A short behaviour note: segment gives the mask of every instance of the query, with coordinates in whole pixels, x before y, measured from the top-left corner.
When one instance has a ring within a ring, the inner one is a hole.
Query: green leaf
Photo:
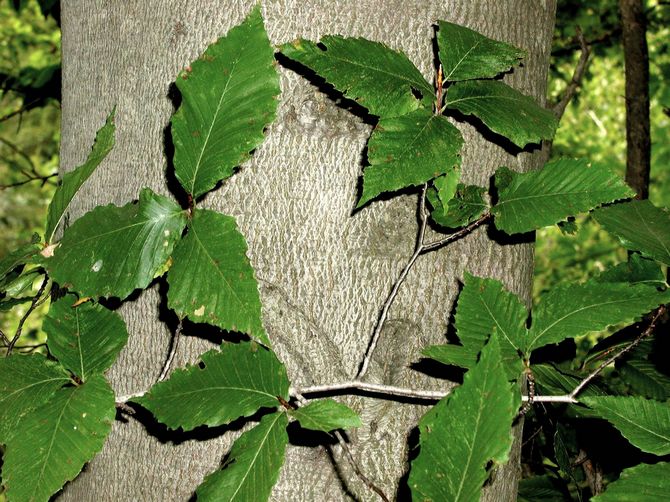
[[[604,396],[600,397],[584,397],[579,400],[592,409],[601,417],[613,424],[627,440],[643,451],[657,455],[665,455],[670,454],[670,403],[648,400],[642,397],[614,396]]]
[[[140,195],[139,203],[131,203],[121,207],[111,205],[98,207],[86,214],[65,231],[63,238],[53,257],[45,262],[50,274],[55,281],[78,292],[83,296],[98,297],[114,296],[123,299],[136,289],[146,287],[163,267],[171,255],[174,244],[180,237],[186,222],[185,214],[174,202],[145,188]]]
[[[531,98],[522,94],[514,89],[499,81],[468,81],[454,84],[448,88],[447,99],[447,108],[457,110],[466,115],[473,115],[480,119],[489,129],[507,138],[521,148],[531,143],[538,143],[543,139],[550,139],[554,135],[558,122],[552,112],[541,107]]]
[[[71,382],[69,375],[59,364],[48,360],[40,354],[16,355],[0,358],[0,443],[6,444],[7,440],[16,429],[21,417],[47,401],[54,392],[64,385]]]
[[[520,353],[527,337],[525,325],[528,315],[527,311],[517,296],[507,291],[498,280],[479,278],[466,272],[464,279],[464,287],[459,296],[456,310],[455,323],[457,332],[461,345],[428,346],[422,353],[443,363],[467,368],[471,368],[477,361],[477,357],[491,334],[495,333],[500,346],[501,356],[509,379],[517,379],[523,370],[523,365]]]
[[[268,500],[273,486],[277,480],[281,468],[284,462],[285,451],[288,440],[286,429],[288,422],[286,414],[281,412],[264,416],[259,424],[252,429],[243,433],[235,442],[222,468],[208,475],[196,491],[198,501],[255,502]]]
[[[288,400],[288,381],[285,367],[272,352],[255,343],[223,343],[220,351],[212,350],[202,355],[201,363],[174,371],[168,380],[158,383],[144,396],[133,400],[153,413],[158,420],[172,429],[180,427],[187,432],[201,425],[214,426],[226,424],[240,417],[251,416],[261,408],[274,408],[279,404],[278,397]]]
[[[339,36],[324,36],[318,44],[304,39],[300,39],[281,47],[282,54],[311,69],[341,92],[369,110],[371,114],[384,118],[404,115],[418,108],[421,104],[412,91],[418,91],[422,96],[423,105],[430,108],[435,91],[404,53],[393,50],[382,44],[361,38],[346,38]]]
[[[114,108],[107,118],[105,124],[97,133],[91,150],[85,163],[81,165],[72,171],[65,174],[56,189],[48,208],[45,235],[45,242],[51,243],[58,226],[62,219],[68,206],[81,187],[105,158],[114,146],[115,140],[115,126],[114,122],[115,110]]]
[[[569,394],[587,375],[585,374],[581,375],[559,368],[546,364],[535,364],[531,366],[536,384],[536,391],[538,395],[558,395]],[[570,416],[574,415],[581,417],[597,418],[597,414],[588,408],[581,406],[571,406],[566,409],[566,413]],[[589,396],[602,396],[606,395],[605,391],[593,382],[580,391],[580,397]]]
[[[444,501],[479,500],[481,489],[488,476],[486,468],[490,461],[501,464],[507,461],[512,442],[511,425],[520,404],[520,393],[508,383],[500,355],[497,337],[493,336],[482,351],[481,358],[475,367],[466,373],[463,384],[432,408],[419,422],[420,438],[420,453],[412,463],[408,482],[414,499],[425,501]]]
[[[361,418],[346,405],[337,402],[332,399],[324,399],[315,401],[305,406],[289,412],[291,416],[298,420],[301,426],[306,429],[327,432],[337,429],[348,429],[362,426]]]
[[[670,215],[667,210],[658,208],[647,200],[634,200],[597,209],[593,214],[597,222],[608,232],[616,236],[627,249],[640,251],[645,255],[670,266]]]
[[[517,502],[571,502],[573,499],[567,496],[561,491],[561,484],[558,480],[545,475],[522,479],[519,483],[519,489],[517,498]]]
[[[670,462],[661,462],[656,464],[640,464],[623,470],[618,480],[608,485],[605,492],[591,499],[594,502],[626,502],[659,501],[666,500],[670,491]]]
[[[591,209],[601,204],[634,195],[633,191],[629,188],[615,171],[602,165],[592,164],[583,159],[560,159],[546,164],[542,169],[525,173],[517,173],[504,167],[499,169],[495,176],[496,184],[499,191],[499,202],[492,208],[497,228],[509,234],[531,231],[546,226],[552,225],[566,218]],[[497,180],[500,175],[504,177],[505,188],[500,188]]]
[[[72,306],[75,301],[73,295],[68,295],[52,303],[43,324],[43,328],[46,333],[49,352],[83,381],[87,381],[91,376],[105,372],[111,366],[126,343],[128,336],[125,324],[119,315],[96,303],[86,302],[76,307]]]
[[[421,185],[441,175],[446,175],[457,182],[460,175],[460,152],[463,142],[460,132],[443,116],[435,115],[426,109],[421,108],[406,115],[381,119],[370,137],[368,144],[368,160],[370,164],[364,171],[362,196],[356,207],[360,207],[384,192],[393,192],[411,186]]]
[[[85,463],[89,461],[100,451],[111,428],[115,415],[114,393],[103,376],[95,376],[82,386],[61,388],[44,404],[23,418],[21,422],[21,433],[11,436],[7,442],[2,470],[2,478],[7,490],[6,495],[11,502],[34,501],[46,501],[68,481],[75,478]]]
[[[33,269],[28,271],[25,271],[9,282],[4,287],[4,294],[6,298],[18,298],[31,291],[35,280],[43,276],[43,272],[37,269]]]
[[[182,103],[172,119],[172,136],[175,148],[174,161],[176,177],[187,192],[196,198],[212,189],[218,182],[231,176],[235,168],[249,158],[251,152],[263,142],[265,128],[274,120],[280,91],[278,75],[275,67],[274,52],[269,42],[263,23],[259,6],[256,6],[242,24],[231,29],[228,34],[209,46],[201,57],[195,61],[177,77],[176,84],[182,96]]]
[[[28,263],[30,259],[40,251],[40,247],[37,243],[31,242],[31,243],[24,245],[13,251],[3,258],[0,262],[0,290],[4,290],[7,283],[13,280],[15,276],[9,274],[17,268],[27,263]]]
[[[621,378],[636,392],[648,398],[664,401],[670,398],[670,377],[658,371],[655,364],[646,357],[631,357],[617,361],[616,367]]]
[[[439,48],[439,56],[442,66],[445,81],[457,81],[484,78],[492,78],[503,72],[507,71],[518,64],[526,55],[524,51],[506,43],[493,40],[484,36],[477,32],[465,27],[444,21],[438,21],[437,41]]]
[[[660,288],[667,287],[664,273],[658,263],[652,260],[646,259],[637,253],[630,255],[628,261],[616,265],[606,270],[593,279],[596,281],[606,283],[626,282],[632,284],[645,284],[651,287]]]
[[[432,208],[431,217],[436,224],[446,228],[459,228],[467,225],[482,215],[489,208],[484,199],[485,188],[473,185],[458,184],[454,196],[447,201],[446,205],[439,191],[432,187],[428,189],[427,194],[428,201]]]
[[[168,273],[168,305],[181,317],[188,316],[193,322],[203,322],[229,330],[246,333],[269,345],[269,340],[263,328],[261,317],[261,304],[258,289],[253,270],[246,255],[247,247],[244,237],[237,228],[234,218],[212,211],[196,209],[187,234],[175,247],[172,266]]]
[[[533,315],[533,321],[530,331],[526,353],[545,345],[558,343],[564,339],[576,337],[605,329],[609,326],[621,323],[629,323],[639,318],[659,305],[670,301],[670,293],[657,291],[645,285],[632,286],[624,283],[599,283],[595,281],[590,281],[583,284],[569,284],[556,287],[541,297]]]

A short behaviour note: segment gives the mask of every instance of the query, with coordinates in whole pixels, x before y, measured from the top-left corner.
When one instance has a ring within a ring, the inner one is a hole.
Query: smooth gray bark
[[[368,126],[336,105],[298,75],[281,68],[282,97],[277,121],[268,131],[268,139],[241,171],[205,200],[204,205],[234,215],[249,243],[249,254],[259,280],[266,328],[295,385],[323,384],[354,377],[379,311],[393,281],[412,253],[417,226],[415,194],[375,203],[352,215]],[[81,162],[106,114],[116,105],[117,145],[75,201],[72,219],[98,204],[123,203],[133,199],[144,185],[166,194],[164,136],[174,106],[168,96],[175,75],[213,41],[242,20],[255,2],[194,0],[140,2],[68,0],[62,3],[63,78],[62,165],[67,172]],[[504,79],[543,103],[556,1],[495,0],[413,1],[386,0],[312,1],[277,0],[261,2],[271,42],[278,44],[300,37],[316,39],[325,34],[359,35],[405,51],[431,81],[433,72],[432,25],[438,18],[460,23],[523,48],[530,54],[522,67]],[[366,380],[374,382],[438,389],[448,384],[411,369],[426,344],[444,342],[451,309],[464,271],[499,279],[528,302],[533,271],[531,243],[495,243],[484,228],[462,241],[420,258],[398,296]],[[236,433],[176,434],[155,427],[151,436],[137,420],[117,421],[103,451],[63,493],[67,500],[187,500],[206,474],[218,466]],[[364,472],[395,498],[399,478],[407,471],[408,435],[426,408],[354,396],[347,401],[362,415],[365,425],[351,435],[351,447]],[[169,330],[158,321],[158,286],[120,308],[131,331],[130,343],[109,375],[119,395],[146,390],[157,377],[169,346]],[[339,476],[324,448],[292,445],[272,500],[311,500],[376,499],[341,460]],[[541,160],[538,152],[513,155],[485,139],[469,124],[458,123],[466,139],[463,180],[487,186],[489,177],[501,164],[527,171]],[[510,468],[498,472],[486,496],[490,500],[515,500],[519,450]],[[180,345],[176,365],[195,360],[209,344],[193,329]]]

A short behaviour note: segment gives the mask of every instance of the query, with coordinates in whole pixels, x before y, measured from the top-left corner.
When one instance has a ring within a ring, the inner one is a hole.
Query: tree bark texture
[[[265,327],[295,386],[329,383],[354,378],[381,306],[395,278],[412,253],[417,230],[417,192],[375,203],[353,213],[364,146],[371,127],[336,104],[299,75],[280,67],[282,92],[277,121],[269,128],[267,140],[240,172],[207,197],[203,205],[234,215],[249,244],[249,255],[259,280]],[[132,201],[143,186],[169,194],[164,178],[166,169],[165,140],[173,107],[171,84],[179,71],[200,54],[206,46],[243,20],[255,2],[194,0],[136,2],[69,0],[62,3],[63,75],[62,167],[66,172],[82,161],[106,114],[116,105],[117,144],[76,199],[71,220],[97,205]],[[525,49],[530,54],[522,66],[504,79],[543,104],[555,10],[555,1],[495,0],[429,2],[392,0],[303,1],[277,0],[261,3],[270,39],[275,45],[303,37],[315,40],[327,34],[367,37],[404,51],[430,81],[434,74],[433,25],[438,18],[462,24]],[[513,291],[529,302],[533,265],[530,239],[512,241],[482,228],[461,242],[421,257],[399,293],[366,379],[372,382],[437,389],[453,385],[412,369],[424,345],[443,342],[463,271],[502,280]],[[169,431],[146,418],[117,420],[104,450],[62,494],[66,500],[188,500],[205,475],[218,467],[242,425],[182,433]],[[409,436],[426,407],[354,396],[345,400],[360,413],[366,425],[350,434],[351,448],[363,471],[392,497],[408,498],[399,480],[408,470]],[[147,390],[157,378],[171,340],[160,296],[167,288],[158,284],[120,307],[132,337],[109,375],[118,395]],[[377,499],[354,475],[338,448],[334,446],[335,467],[325,448],[312,446],[313,438],[293,434],[282,473],[271,498],[276,501]],[[467,123],[457,123],[466,140],[463,181],[488,186],[490,175],[502,164],[524,172],[538,164],[538,150],[512,154]],[[520,447],[516,447],[512,466],[498,473],[487,491],[487,500],[515,500]],[[189,327],[175,359],[178,366],[194,361],[215,339],[198,326]]]
[[[619,4],[621,16],[625,67],[626,132],[627,152],[626,181],[637,193],[637,198],[648,199],[651,155],[649,79],[649,67],[648,48],[646,38],[646,20],[643,0],[620,0]]]

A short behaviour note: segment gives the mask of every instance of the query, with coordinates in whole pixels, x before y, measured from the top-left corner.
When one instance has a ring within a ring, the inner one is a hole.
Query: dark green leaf
[[[24,245],[13,251],[3,258],[0,262],[0,291],[5,289],[7,283],[15,279],[18,276],[15,274],[9,274],[17,268],[29,262],[30,259],[40,251],[40,247],[38,244],[31,242],[31,243]]]
[[[670,398],[670,377],[658,371],[655,364],[647,358],[642,355],[634,354],[624,360],[618,360],[616,366],[620,376],[636,393],[648,398],[664,401]]]
[[[327,432],[337,429],[348,429],[362,426],[360,418],[356,413],[347,406],[337,402],[332,399],[324,399],[315,401],[305,406],[289,412],[294,418],[298,420],[301,426],[306,429]]]
[[[640,464],[624,470],[618,480],[608,485],[605,492],[591,499],[594,502],[624,502],[661,501],[667,499],[670,488],[670,462],[661,462],[653,465],[645,464]]]
[[[473,115],[480,119],[489,129],[507,138],[519,147],[523,147],[530,143],[538,143],[543,139],[549,139],[553,137],[558,124],[557,120],[552,112],[541,107],[531,98],[522,94],[514,89],[499,81],[468,81],[457,83],[449,87],[447,97],[447,107],[457,110],[466,115]]]
[[[420,103],[414,95],[413,90],[421,93],[424,105],[429,108],[434,95],[433,88],[403,52],[393,50],[382,44],[361,38],[345,38],[338,36],[325,36],[317,43],[302,39],[281,47],[282,54],[312,69],[338,90],[368,109],[372,114],[382,117],[392,117],[406,114],[418,108]]]
[[[56,189],[52,200],[48,208],[45,235],[45,241],[50,244],[68,206],[81,187],[113,148],[115,141],[114,137],[115,131],[114,119],[115,111],[113,109],[107,118],[104,126],[97,132],[92,149],[85,163],[81,165],[72,171],[65,174]]]
[[[562,492],[560,483],[556,480],[546,475],[542,476],[535,476],[523,479],[519,483],[519,490],[517,498],[517,502],[563,502],[572,501],[571,497],[567,496]]]
[[[431,188],[427,191],[428,200],[432,208],[431,217],[436,224],[446,228],[459,228],[467,225],[482,215],[489,208],[484,199],[486,188],[470,185],[458,184],[454,196],[445,204],[437,189]]]
[[[499,197],[498,203],[492,208],[495,220],[496,227],[510,234],[525,232],[552,225],[566,218],[591,209],[601,204],[634,195],[633,191],[629,188],[615,171],[604,166],[589,163],[582,159],[560,159],[546,164],[542,169],[525,173],[517,173],[503,167],[495,174]],[[505,187],[501,188],[497,181],[500,171],[504,171]]]
[[[185,214],[174,202],[147,189],[143,189],[138,203],[131,203],[121,207],[111,205],[98,207],[85,215],[67,229],[53,257],[45,263],[53,279],[64,286],[68,286],[84,296],[97,297],[115,296],[124,299],[135,289],[146,287],[168,261],[175,243],[180,237],[186,222]]]
[[[484,78],[491,78],[516,66],[525,55],[525,51],[508,44],[490,39],[466,27],[443,21],[438,21],[437,41],[439,48],[439,57],[442,64],[445,81],[455,81]]]
[[[168,305],[181,317],[187,316],[195,322],[204,322],[229,330],[246,333],[269,345],[269,341],[263,327],[261,319],[261,304],[254,272],[246,255],[247,247],[244,237],[237,228],[234,218],[212,211],[196,209],[187,234],[175,247],[172,266],[168,273]]]
[[[652,260],[646,259],[638,254],[631,254],[628,261],[612,267],[596,277],[594,281],[608,283],[624,282],[632,284],[645,284],[651,287],[661,288],[666,287],[665,275],[659,264]]]
[[[203,354],[199,364],[174,371],[168,380],[158,383],[145,395],[134,400],[153,413],[158,420],[173,429],[191,430],[201,425],[216,426],[226,424],[239,417],[251,416],[262,407],[273,408],[279,404],[278,396],[288,400],[288,381],[285,368],[272,352],[255,343],[256,342],[238,344],[224,343],[220,351],[213,350]]]
[[[40,270],[32,269],[33,270],[25,271],[9,282],[4,287],[4,294],[6,298],[16,298],[24,296],[31,292],[34,281],[44,274]]]
[[[252,429],[243,433],[235,442],[222,469],[209,474],[196,491],[198,501],[257,502],[268,500],[283,464],[288,437],[286,430],[288,421],[285,413],[273,413],[262,418],[260,423]]]
[[[87,302],[73,308],[74,298],[71,294],[52,303],[42,328],[46,332],[49,352],[83,381],[87,381],[92,375],[101,374],[111,366],[127,341],[128,335],[125,324],[119,315],[98,304]]]
[[[463,141],[461,134],[445,117],[435,115],[425,108],[421,108],[406,115],[390,118],[381,119],[372,134],[368,143],[368,158],[370,165],[364,169],[363,193],[357,207],[362,206],[382,193],[393,192],[411,186],[421,185],[441,175],[447,175],[457,182],[460,175],[460,151]]]
[[[575,373],[546,364],[535,364],[531,366],[536,384],[536,391],[538,395],[558,395],[569,394],[588,374],[579,375]],[[581,406],[570,406],[566,411],[570,416],[575,415],[579,417],[588,417],[597,418],[597,414],[588,408]],[[579,396],[602,396],[606,395],[605,391],[593,383],[591,383],[580,392]]]
[[[174,161],[176,177],[188,193],[196,198],[210,190],[221,180],[232,175],[236,167],[249,158],[251,151],[258,147],[264,138],[264,130],[274,120],[280,91],[273,50],[269,42],[263,23],[259,6],[256,6],[242,24],[231,29],[227,35],[208,47],[204,54],[178,76],[176,84],[182,95],[182,104],[172,119],[172,135],[175,147]]]

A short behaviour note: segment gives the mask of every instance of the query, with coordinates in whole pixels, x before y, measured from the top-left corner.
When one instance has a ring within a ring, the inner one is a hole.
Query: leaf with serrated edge
[[[670,455],[670,403],[654,401],[642,397],[624,396],[604,396],[602,397],[585,397],[578,399],[591,408],[601,417],[613,424],[627,440],[643,451],[657,455]]]
[[[428,109],[421,108],[406,115],[380,120],[368,141],[368,160],[370,165],[364,169],[363,184],[363,192],[357,207],[362,206],[382,193],[394,192],[407,187],[421,185],[443,174],[458,180],[460,173],[460,152],[463,142],[460,132],[444,117],[431,113]]]
[[[644,258],[640,254],[632,253],[629,257],[628,261],[618,264],[606,270],[593,279],[599,282],[608,283],[624,282],[632,284],[645,284],[651,287],[661,288],[666,287],[665,275],[661,267],[656,261]]]
[[[182,96],[182,103],[172,119],[172,136],[175,148],[174,159],[175,175],[186,191],[196,198],[212,189],[219,181],[232,175],[235,168],[249,158],[251,152],[263,142],[265,128],[274,120],[280,91],[278,75],[275,67],[274,52],[269,42],[263,23],[260,6],[256,6],[242,24],[232,29],[215,43],[209,46],[205,52],[176,78],[176,84]]]
[[[457,110],[466,115],[473,115],[480,119],[489,129],[507,138],[516,145],[522,148],[531,143],[538,143],[543,139],[548,139],[552,138],[558,125],[558,121],[552,112],[541,107],[531,98],[522,94],[511,87],[499,81],[466,81],[454,84],[448,88],[447,101],[447,108]]]
[[[251,416],[261,408],[275,408],[279,403],[278,396],[288,401],[288,381],[285,367],[276,357],[274,353],[253,342],[247,343],[224,343],[219,350],[207,351],[201,358],[201,363],[174,371],[169,379],[154,385],[146,395],[133,400],[152,412],[157,419],[172,429],[182,428],[185,432],[201,425],[214,426],[226,424],[240,417]]]
[[[486,466],[492,460],[498,464],[506,463],[512,443],[511,425],[520,404],[520,393],[508,382],[502,362],[497,338],[494,334],[483,349],[480,360],[472,369],[465,374],[463,384],[442,400],[423,416],[419,423],[420,437],[420,452],[412,463],[409,480],[413,498],[424,501],[464,501],[479,500],[482,487],[488,476]]]
[[[660,292],[645,285],[632,286],[624,283],[599,283],[593,280],[582,284],[569,284],[556,287],[541,297],[533,313],[533,320],[528,339],[526,353],[545,345],[558,343],[567,338],[573,338],[604,329],[611,325],[634,321],[658,306],[670,301],[670,291]]]
[[[626,502],[661,501],[667,499],[670,488],[670,462],[660,462],[656,464],[640,464],[623,470],[618,480],[607,485],[606,491],[591,499],[592,502]]]
[[[590,210],[599,205],[635,195],[614,170],[603,165],[593,164],[583,159],[569,159],[565,158],[549,162],[541,169],[525,173],[518,173],[503,167],[499,169],[496,177],[504,170],[505,188],[498,186],[499,200],[492,210],[497,228],[509,234],[526,232],[552,225],[568,217]]]
[[[62,386],[71,382],[69,375],[59,364],[48,360],[40,354],[18,355],[0,358],[0,443],[4,444],[10,435],[15,431],[21,417],[44,403]]]
[[[393,50],[382,44],[361,38],[345,38],[338,36],[325,36],[317,43],[302,39],[281,47],[282,54],[313,70],[346,96],[354,100],[369,110],[371,114],[383,117],[392,117],[406,114],[420,107],[420,103],[413,93],[413,89],[421,93],[425,107],[430,107],[434,93],[433,88],[403,52]]]
[[[526,55],[524,51],[506,43],[490,39],[477,32],[465,27],[444,21],[438,21],[437,41],[439,49],[439,56],[443,71],[445,81],[457,81],[484,78],[491,78],[516,66]]]
[[[86,214],[65,231],[63,238],[53,257],[45,262],[50,276],[61,285],[66,285],[83,296],[96,297],[118,297],[124,300],[134,289],[146,287],[170,257],[174,244],[180,237],[186,222],[185,214],[174,202],[145,188],[140,195],[139,203],[131,203],[121,207],[111,205],[98,207]]]
[[[115,416],[114,394],[104,377],[98,375],[93,377],[82,386],[61,388],[44,404],[23,418],[20,425],[21,433],[12,436],[7,442],[2,470],[2,477],[8,499],[13,502],[32,501],[46,501],[68,481],[76,477],[86,462],[90,461],[102,448]]]
[[[243,433],[235,442],[222,468],[208,475],[196,491],[198,501],[254,502],[267,500],[276,481],[284,461],[286,447],[288,440],[286,429],[288,422],[286,414],[281,412],[264,416],[254,428]]]
[[[114,120],[115,108],[108,116],[104,125],[97,133],[91,150],[85,163],[64,175],[55,191],[48,208],[45,235],[45,242],[51,243],[58,226],[62,219],[68,206],[81,187],[105,158],[114,146],[115,140],[114,136],[115,130]]]
[[[261,304],[258,289],[253,270],[246,255],[247,248],[245,238],[239,231],[233,217],[207,210],[196,209],[187,234],[176,246],[173,255],[173,262],[167,277],[169,285],[168,304],[180,317],[186,316],[194,322],[203,322],[229,330],[248,334],[269,346],[269,340],[263,328],[261,317]]]
[[[43,324],[43,329],[47,335],[47,343],[50,353],[83,381],[87,381],[90,376],[103,373],[111,366],[126,343],[128,336],[125,324],[119,315],[98,304],[87,302],[73,308],[76,298],[72,295],[68,295],[52,303]]]
[[[300,424],[303,428],[313,430],[325,432],[329,432],[336,429],[348,429],[362,426],[361,418],[346,405],[337,402],[332,399],[324,399],[312,402],[305,406],[289,412]]]
[[[630,250],[637,250],[648,256],[670,266],[670,214],[667,210],[656,207],[648,200],[633,200],[628,202],[621,203],[598,209],[593,214],[594,218],[605,230],[618,238],[624,247]]]
[[[482,215],[489,208],[484,198],[485,188],[473,185],[458,184],[455,194],[448,202],[445,206],[438,193],[435,189],[430,188],[427,192],[427,196],[429,203],[432,208],[431,217],[436,224],[446,228],[458,228],[467,225]]]

